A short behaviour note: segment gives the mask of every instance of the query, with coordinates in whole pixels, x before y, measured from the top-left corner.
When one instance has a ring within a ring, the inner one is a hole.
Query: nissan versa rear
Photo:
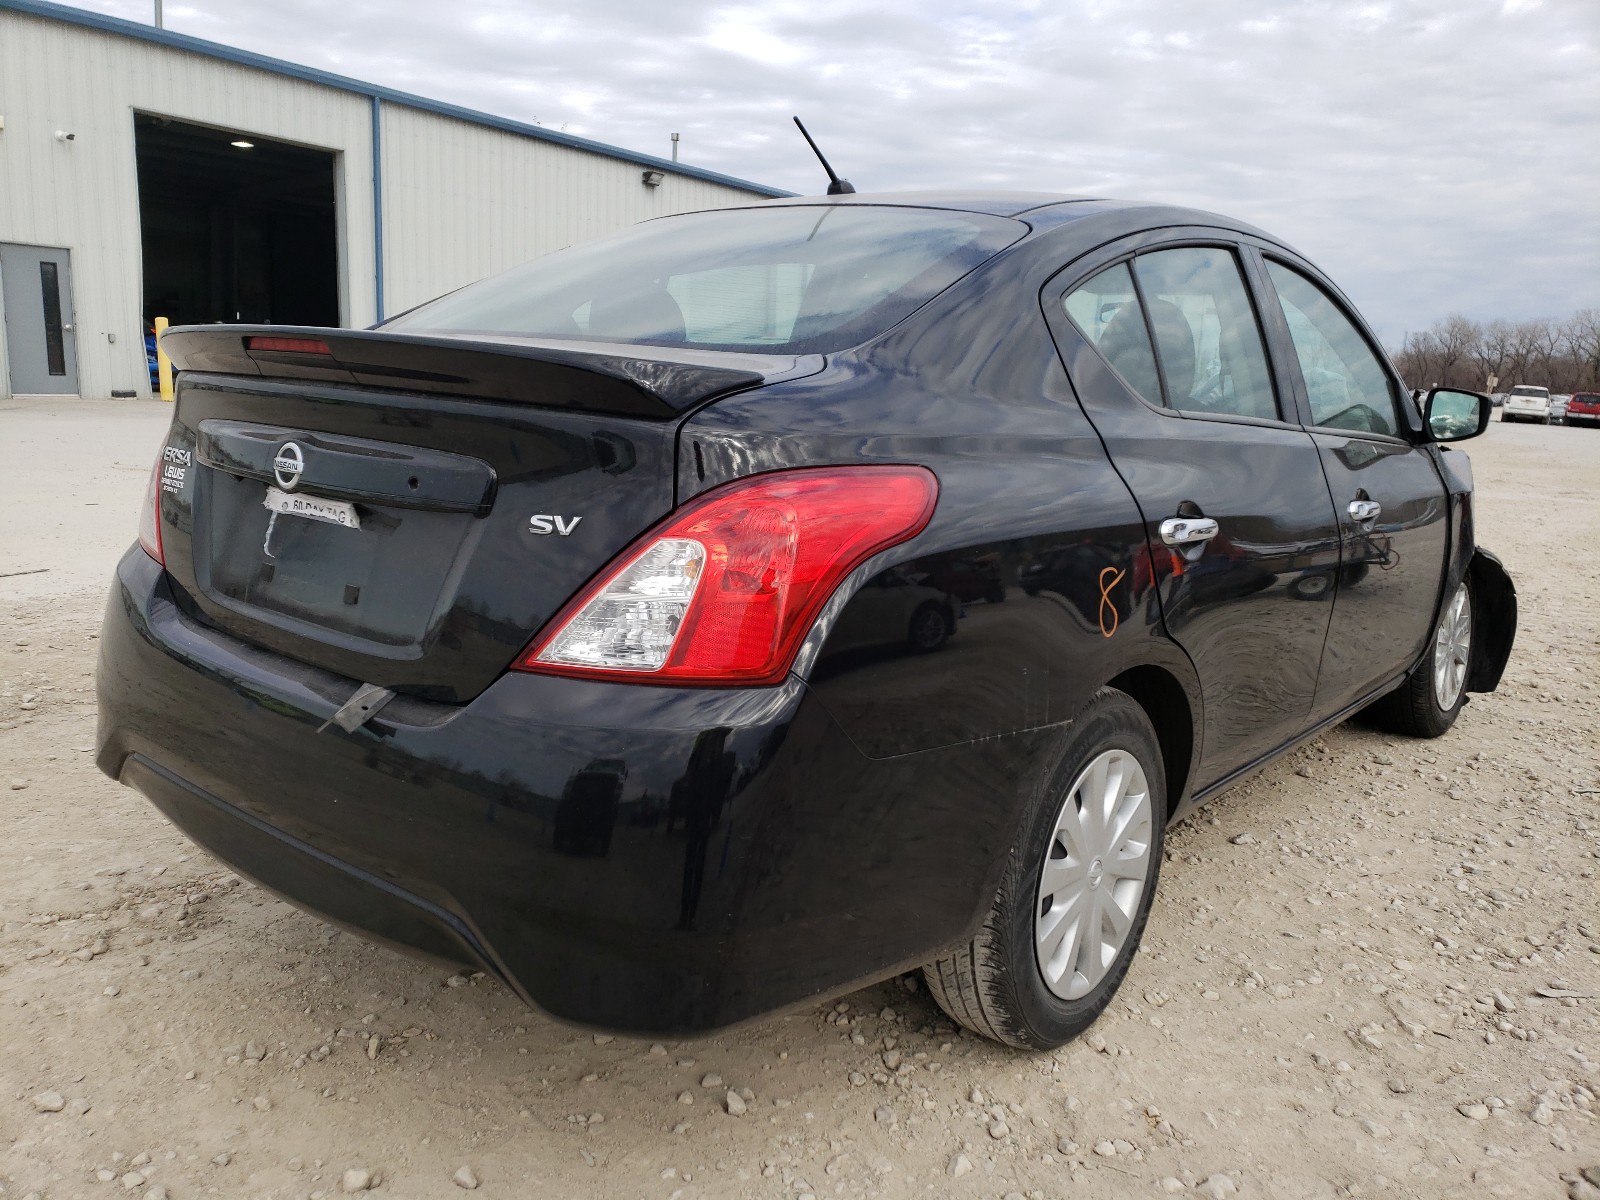
[[[1190,210],[1034,195],[945,194],[801,199],[659,219],[460,290],[368,331],[218,326],[173,329],[162,343],[180,370],[175,416],[152,478],[138,543],[119,564],[101,643],[99,762],[222,860],[299,905],[374,938],[478,966],[551,1015],[641,1033],[707,1030],[921,967],[938,1002],[961,1024],[1017,1047],[1058,1046],[1095,1019],[1120,983],[1147,919],[1168,823],[1313,732],[1363,709],[1387,728],[1428,737],[1448,731],[1469,691],[1493,689],[1512,645],[1516,594],[1494,557],[1474,545],[1470,463],[1441,444],[1483,431],[1487,399],[1443,390],[1415,404],[1344,297],[1311,263],[1258,229]]]

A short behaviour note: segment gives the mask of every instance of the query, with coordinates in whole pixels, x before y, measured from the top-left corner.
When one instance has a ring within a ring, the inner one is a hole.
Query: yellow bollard
[[[171,361],[161,346],[161,339],[170,324],[166,317],[156,317],[153,322],[156,339],[156,345],[160,399],[171,403],[174,399],[173,372]]]

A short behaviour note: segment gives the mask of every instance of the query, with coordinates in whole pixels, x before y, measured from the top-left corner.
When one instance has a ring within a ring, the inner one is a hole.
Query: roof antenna
[[[831,180],[826,194],[830,195],[851,194],[855,193],[855,189],[849,181],[839,177],[834,171],[799,118],[795,115],[794,122],[817,157]]]

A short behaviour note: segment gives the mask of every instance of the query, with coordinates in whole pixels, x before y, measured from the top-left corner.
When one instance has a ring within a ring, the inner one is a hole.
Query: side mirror
[[[1492,403],[1489,397],[1479,393],[1447,388],[1434,388],[1429,391],[1424,406],[1424,421],[1430,440],[1437,442],[1453,442],[1478,436],[1485,431],[1491,419]]]

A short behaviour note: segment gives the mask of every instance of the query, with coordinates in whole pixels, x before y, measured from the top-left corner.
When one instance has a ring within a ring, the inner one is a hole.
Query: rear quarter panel
[[[914,463],[930,467],[939,478],[939,501],[930,525],[918,538],[881,556],[858,583],[836,623],[853,631],[849,649],[823,631],[808,680],[848,735],[868,757],[887,758],[1015,735],[1068,722],[1102,684],[1130,667],[1156,663],[1182,680],[1196,716],[1200,708],[1187,661],[1163,635],[1139,511],[1079,407],[1039,311],[1036,294],[1055,259],[1034,255],[1029,262],[995,262],[862,351],[835,357],[820,375],[719,400],[687,422],[680,439],[679,492],[683,498],[738,476],[769,470],[838,463]],[[879,646],[862,647],[855,613],[892,567],[917,586],[974,591],[970,580],[990,580],[987,598],[951,598],[957,630],[938,650],[918,654],[895,629],[885,629]]]

